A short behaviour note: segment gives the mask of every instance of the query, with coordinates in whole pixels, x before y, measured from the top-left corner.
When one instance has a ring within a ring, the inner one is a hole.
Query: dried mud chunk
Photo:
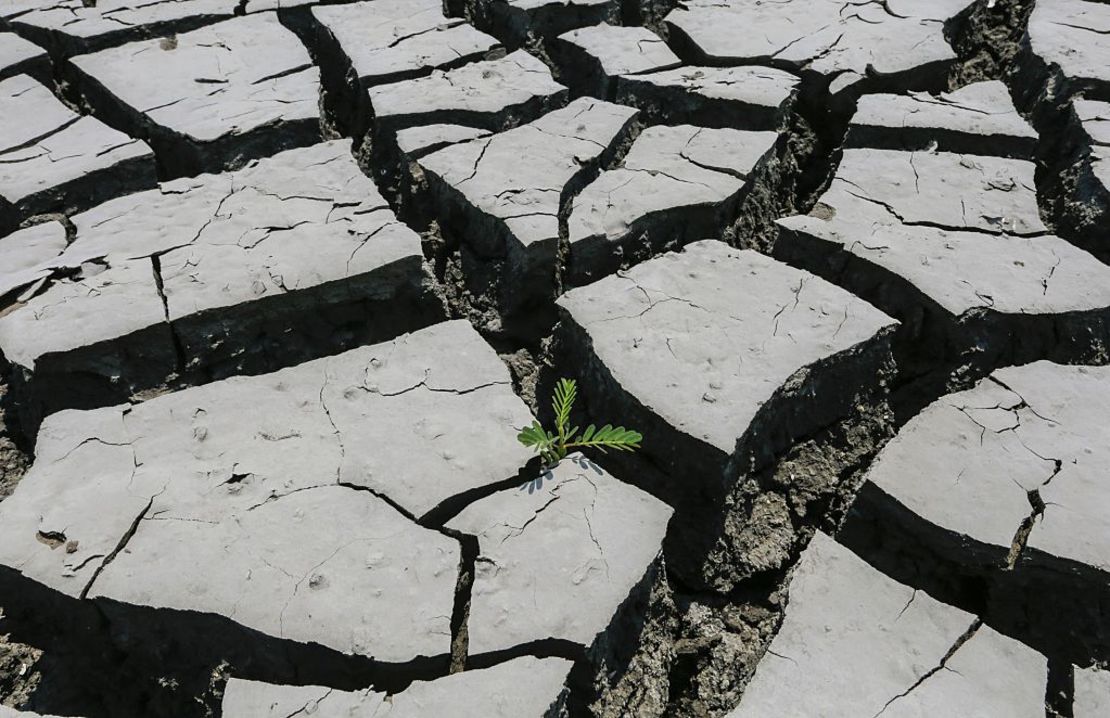
[[[1094,718],[1106,714],[1110,709],[1110,673],[1093,669],[1076,669],[1074,678],[1075,684],[1075,689],[1073,709],[1075,718]]]
[[[558,301],[570,345],[582,356],[592,391],[605,398],[605,409],[654,437],[643,451],[681,475],[697,476],[704,486],[684,488],[691,493],[734,480],[737,475],[764,466],[792,441],[851,413],[852,396],[879,382],[888,338],[896,323],[871,306],[819,278],[749,250],[735,250],[718,241],[700,241],[563,295]]]
[[[51,50],[65,56],[94,51],[132,41],[162,35],[169,36],[233,17],[238,0],[176,0],[169,2],[158,0],[99,0],[93,4],[80,0],[62,0],[61,2],[35,3],[36,7],[14,18],[11,24],[21,32]]]
[[[38,463],[0,506],[0,563],[24,577],[72,597],[103,599],[126,606],[174,609],[212,614],[270,636],[394,663],[447,654],[460,554],[458,541],[414,523],[403,511],[418,514],[457,494],[516,476],[529,452],[516,442],[513,429],[530,421],[529,411],[512,392],[507,370],[466,321],[440,324],[401,338],[261,376],[231,379],[158,397],[136,405],[57,413],[46,419],[37,444]],[[61,535],[72,550],[52,547]]]
[[[418,160],[435,194],[440,198],[441,224],[462,235],[472,251],[485,258],[505,263],[498,301],[509,312],[553,294],[560,229],[559,214],[565,197],[584,182],[625,136],[636,110],[589,98],[580,98],[566,107],[546,115],[532,123],[497,134],[453,145]]]
[[[862,715],[918,716],[923,715],[1001,715],[1030,718],[1043,716],[1047,660],[1027,647],[973,621],[975,617],[891,580],[824,534],[817,533],[800,560],[789,585],[789,599],[782,624],[730,718],[760,718],[784,715],[818,715],[847,718]]]
[[[577,369],[595,417],[615,417],[649,437],[641,452],[656,470],[625,466],[629,479],[677,509],[667,539],[668,570],[679,572],[685,584],[726,592],[747,576],[781,568],[798,537],[792,512],[780,489],[759,488],[777,457],[801,439],[815,435],[827,426],[860,423],[860,406],[884,406],[887,377],[891,374],[890,343],[896,322],[863,301],[821,279],[750,250],[735,250],[720,242],[710,240],[692,243],[679,253],[669,253],[563,295],[558,301],[561,317],[558,340],[564,360]],[[835,489],[835,479],[822,492]]]
[[[16,710],[0,704],[0,718],[59,718],[54,716],[25,711]]]
[[[131,138],[91,117],[82,117],[65,106],[43,85],[25,74],[0,81],[0,172],[0,222],[11,228],[29,216],[51,212],[71,212],[83,210],[114,196],[151,187],[156,183],[154,155],[145,142]]]
[[[1086,252],[1048,233],[1040,218],[1033,185],[1034,163],[1008,159],[953,154],[847,149],[835,178],[811,215],[783,219],[774,255],[841,284],[904,322],[908,351],[899,359],[906,376],[946,382],[949,374],[967,383],[998,366],[1045,358],[1073,361],[1092,360],[1110,334],[1110,296],[1101,277],[1110,278],[1107,268]]]
[[[875,149],[846,150],[829,190],[819,200],[820,204],[835,207],[837,218],[865,224],[920,226],[954,230],[1030,236],[1048,233],[1040,218],[1034,179],[1035,166],[1032,162],[941,152],[911,152]]]
[[[778,137],[776,133],[704,128],[682,125],[648,127],[638,136],[619,167],[604,172],[572,200],[568,228],[570,247],[568,281],[575,286],[608,274],[623,263],[629,263],[656,252],[720,233],[737,209],[754,169],[770,156]]]
[[[47,82],[50,78],[50,61],[46,51],[17,35],[10,32],[1,32],[0,37],[0,79],[5,79],[21,74],[28,74]]]
[[[438,301],[428,295],[418,236],[399,222],[350,155],[350,141],[339,141],[279,154],[233,173],[177,180],[157,189],[125,196],[74,216],[75,239],[60,255],[31,266],[14,284],[50,277],[36,293],[8,308],[0,320],[0,348],[17,373],[16,401],[31,418],[59,408],[95,406],[125,400],[135,392],[154,387],[172,377],[185,381],[270,370],[370,339],[380,339],[422,326],[442,316]],[[8,252],[0,240],[0,257]]]
[[[1110,101],[1110,47],[1105,39],[1110,30],[1110,6],[1102,2],[1089,2],[1082,0],[1047,0],[1036,4],[1030,17],[1027,31],[1023,41],[1024,51],[1021,61],[1044,85],[1043,89],[1050,99],[1066,100],[1069,96],[1081,94],[1090,99]]]
[[[773,130],[779,127],[796,97],[799,78],[787,72],[771,68],[746,66],[727,68],[704,66],[686,66],[657,72],[618,76],[616,81],[618,102],[639,108],[647,120],[684,122],[707,127],[724,127],[748,130]]]
[[[449,528],[477,536],[479,547],[468,622],[469,650],[472,656],[508,650],[518,646],[554,638],[588,647],[608,626],[621,605],[634,590],[647,590],[642,580],[659,556],[671,509],[657,499],[613,477],[580,455],[573,455],[525,489],[506,491],[475,502],[446,524]]]
[[[873,462],[841,538],[883,569],[918,586],[938,587],[954,596],[981,595],[988,622],[1047,650],[1062,650],[1074,660],[1104,660],[1110,652],[1106,607],[1110,604],[1109,490],[1102,478],[1110,439],[1104,422],[1093,419],[1110,412],[1110,371],[1104,367],[1063,366],[1043,361],[996,371],[971,389],[943,397],[908,422]]]
[[[46,2],[35,0],[19,0],[9,16],[12,27],[57,55],[66,57],[95,51],[153,37],[162,38],[169,46],[176,42],[176,35],[244,15],[276,10],[288,10],[315,2],[315,0],[168,0],[61,0]]]
[[[518,718],[544,715],[549,706],[558,698],[571,663],[565,659],[524,656],[490,668],[467,671],[428,681],[416,681],[402,691],[388,695],[372,691],[348,692],[323,687],[276,685],[237,679],[229,681],[223,701],[223,715],[241,718],[283,718],[300,713],[335,716],[344,715],[384,718],[425,718],[429,716],[482,716],[486,718]]]
[[[552,38],[575,28],[590,26],[605,22],[617,25],[621,19],[621,0],[475,0],[466,3],[468,14],[481,28],[487,28],[499,37],[504,37],[513,47]],[[460,0],[447,0],[448,4],[461,4]]]
[[[672,68],[682,63],[662,39],[646,28],[617,26],[601,24],[571,31],[559,36],[555,51],[563,67],[563,74],[586,92],[599,97],[610,98],[616,90],[616,76],[644,73]]]
[[[1035,161],[1038,135],[1016,110],[1005,85],[999,81],[985,81],[971,84],[952,92],[943,93],[875,94],[862,97],[851,121],[847,144],[852,147],[863,147],[914,150],[933,150],[1002,156]]]
[[[862,84],[870,80],[881,83],[887,78],[921,82],[943,76],[958,58],[944,37],[944,23],[971,5],[971,0],[945,0],[927,3],[898,0],[886,2],[843,2],[836,0],[722,3],[717,0],[691,0],[665,17],[673,39],[707,64],[734,64],[768,61],[831,78],[831,92],[857,94]]]
[[[312,8],[312,14],[320,25],[333,37],[350,63],[363,88],[397,81],[425,74],[436,68],[450,68],[480,59],[487,52],[499,46],[497,40],[459,19],[444,17],[442,0],[373,0],[342,5],[323,5]]]
[[[440,124],[413,127],[399,131],[396,136],[397,147],[402,153],[411,159],[415,159],[439,150],[451,145],[475,139],[483,138],[491,134],[489,131],[460,125]]]
[[[53,270],[52,263],[68,246],[65,227],[59,222],[45,222],[16,232],[4,238],[0,250],[3,263],[0,267],[0,298],[6,298],[12,292],[34,291],[36,285],[48,278]]]
[[[180,176],[241,166],[247,159],[268,155],[287,148],[311,144],[321,139],[319,100],[321,74],[296,36],[280,24],[275,13],[263,13],[229,20],[176,36],[172,44],[163,39],[144,40],[72,58],[71,62],[83,76],[80,83],[90,103],[102,114],[151,143],[167,176]]]
[[[554,80],[547,66],[533,55],[521,50],[499,59],[473,63],[451,70],[434,72],[429,76],[368,89],[377,132],[394,132],[400,129],[419,125],[441,123],[467,125],[495,131],[532,119],[562,102],[566,95],[566,88]]]

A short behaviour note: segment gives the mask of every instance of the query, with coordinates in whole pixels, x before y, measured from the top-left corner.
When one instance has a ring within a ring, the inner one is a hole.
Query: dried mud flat
[[[346,2],[235,0],[17,0],[0,7],[0,716],[283,717],[298,715],[543,717],[979,716],[1089,718],[1110,714],[1110,3],[1099,0],[365,0]],[[638,454],[576,454],[547,470],[514,437],[519,426],[552,419],[547,399],[558,377],[577,378],[582,396],[573,423],[620,421],[646,435]]]

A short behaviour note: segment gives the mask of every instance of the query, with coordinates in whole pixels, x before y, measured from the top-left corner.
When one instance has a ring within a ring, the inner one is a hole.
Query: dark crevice
[[[1030,496],[1031,512],[1020,521],[1011,543],[1005,546],[986,543],[946,529],[923,518],[870,482],[864,484],[836,539],[880,571],[899,582],[925,592],[937,600],[975,614],[995,630],[1020,641],[1055,661],[1084,665],[1110,660],[1110,632],[1105,607],[1110,601],[1106,572],[1079,562],[1048,555],[1027,544],[1043,507],[1035,491]]]
[[[215,614],[131,605],[103,598],[71,599],[5,568],[0,568],[0,595],[5,596],[0,634],[10,634],[10,640],[41,648],[45,655],[38,665],[43,681],[24,708],[42,713],[99,718],[122,716],[174,716],[178,718],[209,718],[220,715],[220,697],[228,676],[287,685],[315,685],[350,691],[368,688],[389,693],[401,692],[414,681],[429,681],[449,674],[450,656],[419,657],[404,663],[381,662],[364,656],[345,654],[319,645],[272,637]]]
[[[593,715],[624,715],[630,703],[650,702],[654,711],[644,715],[696,715],[728,712],[736,703],[782,616],[781,595],[790,571],[815,530],[834,531],[854,495],[864,468],[890,434],[885,416],[867,416],[835,421],[808,437],[796,437],[782,453],[766,461],[764,471],[739,478],[731,488],[704,489],[709,469],[699,466],[706,451],[687,448],[684,470],[661,463],[649,452],[595,457],[618,479],[644,489],[674,506],[675,512],[664,545],[669,589],[656,594],[646,611],[651,617],[637,642],[637,654],[596,681],[605,686],[600,695],[572,687],[572,699],[607,706]],[[650,415],[629,408],[590,377],[578,376],[584,399],[581,416],[571,417],[576,425],[616,412],[664,445],[672,440],[649,422]],[[590,363],[556,349],[556,365],[591,368]],[[755,564],[749,555],[774,554],[775,563]],[[736,660],[734,641],[742,644],[744,660]],[[858,405],[868,405],[872,399],[860,399]],[[659,695],[668,696],[659,706]]]
[[[380,499],[411,521],[423,527],[437,532],[457,542],[460,548],[460,558],[451,619],[451,648],[449,673],[457,673],[466,669],[469,650],[468,621],[476,564],[479,554],[479,542],[477,537],[448,528],[444,524],[471,503],[501,490],[519,486],[520,480],[516,477],[506,481],[478,488],[450,498],[419,518],[385,494],[365,486],[341,482],[337,485],[357,491],[364,491]],[[520,475],[525,475],[526,468],[521,470]]]
[[[165,290],[161,264],[161,255],[156,253],[150,256],[152,264],[156,290],[161,300],[166,324],[170,333],[176,360],[176,369],[179,376],[183,375],[188,365],[187,356],[184,346],[172,320]]]
[[[140,511],[119,541],[116,546],[103,560],[97,567],[93,575],[82,590],[79,597],[82,600],[86,599],[95,582],[102,572],[126,547],[128,543],[137,531],[141,523],[152,506],[154,501],[153,496],[145,507]]]
[[[946,24],[945,35],[961,60],[953,74],[953,85],[960,86],[986,80],[1003,80],[1012,75],[1022,39],[1034,6],[1034,0],[977,0],[955,18]]]
[[[1083,716],[1075,716],[1073,707],[1074,697],[1074,673],[1075,667],[1069,662],[1050,658],[1048,662],[1048,672],[1045,703],[1046,707],[1046,718],[1087,718]]]
[[[456,532],[461,548],[461,554],[458,577],[451,620],[451,673],[465,671],[469,654],[469,632],[468,622],[472,596],[472,590],[475,577],[476,563],[479,553],[479,543],[476,537]]]
[[[585,648],[580,644],[564,639],[548,638],[550,639],[540,639],[506,649],[469,656],[466,662],[466,670],[474,670],[488,668],[522,656],[530,656],[538,658],[558,657],[573,661],[581,661],[585,654]]]
[[[1054,228],[1056,234],[1090,253],[1104,263],[1110,263],[1110,249],[1105,240],[1104,221],[1110,214],[1110,192],[1093,176],[1091,148],[1086,134],[1073,111],[1072,100],[1085,95],[1098,100],[1101,92],[1065,76],[1058,66],[1048,65],[1036,55],[1026,30],[1035,3],[1031,0],[999,0],[995,3],[976,2],[969,14],[962,33],[954,33],[954,41],[974,79],[980,77],[1005,81],[1019,111],[1039,133],[1036,148],[1036,181],[1038,201],[1045,224]]]
[[[732,244],[765,252],[772,251],[777,231],[774,220],[797,214],[807,214],[831,182],[839,162],[850,119],[855,110],[854,102],[847,106],[833,105],[829,92],[829,79],[803,76],[794,104],[784,120],[774,158],[764,169],[765,179],[753,176],[758,188],[738,210],[736,218],[725,237]]]
[[[645,127],[634,117],[619,133],[612,138],[608,147],[595,161],[581,170],[563,187],[560,197],[558,214],[559,236],[558,248],[553,269],[555,277],[555,291],[552,301],[570,287],[569,264],[571,251],[569,233],[569,220],[575,198],[604,172],[622,166],[625,157]],[[539,332],[539,336],[549,338],[552,334],[557,317],[552,314]]]
[[[946,664],[961,647],[968,641],[972,639],[982,624],[980,620],[976,619],[963,634],[961,634],[941,659],[939,663],[924,673],[905,691],[889,700],[874,718],[878,718],[892,705],[909,694],[927,681],[934,675],[946,669]]]
[[[1026,548],[1030,534],[1035,526],[1037,519],[1044,515],[1045,505],[1041,498],[1038,490],[1027,491],[1027,498],[1031,507],[1031,513],[1024,518],[1016,531],[1006,558],[1005,566],[1007,570],[1013,570]]]
[[[338,43],[312,15],[310,6],[279,8],[278,17],[282,25],[297,36],[320,73],[320,91],[319,108],[323,139],[350,137],[357,147],[365,132],[367,120],[359,115],[368,111],[368,100],[365,96],[365,91],[354,79],[354,71]],[[243,5],[250,0],[240,0]]]
[[[542,473],[542,461],[538,455],[525,464],[515,476],[502,481],[474,488],[445,499],[418,519],[421,525],[433,527],[442,527],[469,506],[483,499],[503,491],[520,487]]]

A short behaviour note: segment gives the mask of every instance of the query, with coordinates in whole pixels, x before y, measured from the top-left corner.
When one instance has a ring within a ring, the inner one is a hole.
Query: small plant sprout
[[[555,418],[555,432],[547,430],[535,419],[531,426],[523,428],[518,435],[518,439],[522,444],[535,450],[544,460],[547,465],[554,465],[567,456],[569,450],[577,448],[596,448],[604,452],[608,449],[631,451],[639,449],[643,437],[639,432],[619,426],[605,425],[599,429],[591,423],[579,436],[577,427],[569,427],[571,410],[577,395],[576,381],[562,377],[556,385],[552,402]]]

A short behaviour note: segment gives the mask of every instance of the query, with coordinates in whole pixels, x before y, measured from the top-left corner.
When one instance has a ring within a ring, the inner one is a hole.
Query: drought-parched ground
[[[205,716],[837,718],[919,716],[1100,718],[1110,714],[1110,34],[1106,0],[172,0],[7,0],[0,16],[0,716]],[[641,452],[575,454],[547,470],[515,439],[519,427],[553,418],[548,396],[561,376],[579,381],[573,424],[618,422],[644,433]]]

